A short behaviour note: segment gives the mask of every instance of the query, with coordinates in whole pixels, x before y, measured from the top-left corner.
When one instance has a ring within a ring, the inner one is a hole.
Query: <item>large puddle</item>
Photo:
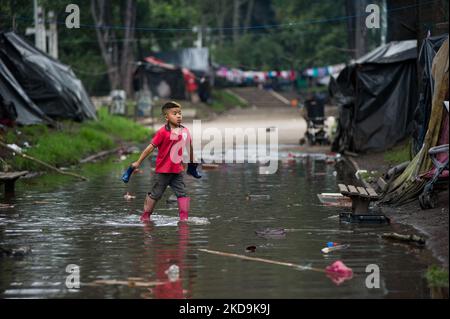
[[[381,232],[401,231],[400,226],[356,225],[340,224],[337,215],[342,209],[321,206],[316,193],[337,192],[337,183],[344,178],[331,164],[327,164],[324,156],[293,158],[280,150],[279,168],[276,174],[260,176],[258,164],[222,164],[217,169],[203,170],[203,179],[184,178],[191,197],[190,221],[178,224],[177,204],[165,202],[172,192],[169,188],[159,203],[151,223],[144,225],[139,220],[144,196],[148,189],[150,169],[147,161],[143,174],[134,175],[128,186],[121,182],[122,167],[106,172],[102,171],[88,182],[72,182],[54,192],[45,192],[18,182],[16,197],[8,202],[15,208],[0,209],[0,246],[5,247],[31,246],[32,253],[22,258],[6,257],[0,258],[0,298],[272,298],[429,298],[429,293],[423,276],[428,265],[423,258],[429,252],[380,239]],[[198,249],[206,249],[309,266],[322,269],[339,259],[354,270],[353,278],[340,284],[333,282],[324,273],[220,255],[209,254]],[[374,263],[380,268],[380,288],[367,289],[365,267]],[[66,267],[71,264],[79,266],[81,285],[79,289],[66,287]],[[349,244],[350,248],[326,254],[320,251],[330,241]],[[267,228],[285,229],[286,233],[280,236],[260,236],[255,232]],[[128,201],[123,198],[127,191],[138,197]],[[247,246],[256,246],[255,252],[246,252]]]

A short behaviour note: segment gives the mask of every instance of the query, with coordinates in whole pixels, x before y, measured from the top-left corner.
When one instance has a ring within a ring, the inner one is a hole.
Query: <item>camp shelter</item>
[[[153,97],[177,99],[186,99],[186,90],[183,72],[181,68],[171,64],[166,63],[153,57],[147,57],[139,65],[134,75],[134,87],[135,91],[143,90],[147,87],[150,91]]]
[[[413,135],[413,150],[415,155],[419,151],[422,146],[428,127],[428,123],[430,118],[433,92],[434,86],[434,80],[431,73],[433,60],[437,52],[448,37],[448,34],[443,34],[438,36],[428,37],[423,40],[418,59],[420,71],[420,80],[421,78],[419,100],[414,115],[415,127],[415,131]]]
[[[0,33],[0,59],[29,98],[46,115],[54,119],[70,119],[79,121],[96,118],[95,109],[81,82],[75,75],[69,66],[61,63],[34,47],[25,40],[13,32]]]
[[[198,75],[208,74],[211,70],[211,66],[208,48],[186,48],[178,50],[168,51],[159,52],[154,54],[155,57],[165,62],[182,68],[186,68],[190,70]]]
[[[432,175],[435,169],[430,157],[429,151],[432,147],[444,145],[449,143],[449,114],[448,110],[445,106],[444,101],[448,101],[449,97],[449,43],[448,36],[433,59],[430,76],[431,75],[433,79],[433,94],[431,98],[431,111],[424,140],[420,150],[401,174],[388,184],[382,198],[382,202],[393,204],[402,204],[417,198],[422,192],[426,183],[430,181],[430,175]],[[444,163],[448,158],[448,151],[438,154],[437,158],[439,162]],[[446,184],[448,188],[448,166],[447,168],[445,185]]]
[[[337,103],[340,109],[337,135],[333,143],[333,150],[341,152],[346,150],[354,152],[383,151],[393,146],[410,135],[413,129],[413,115],[418,99],[416,57],[417,59],[417,40],[408,40],[406,41],[392,42],[377,48],[345,67],[336,79],[330,83],[330,93]]]
[[[34,104],[23,90],[19,83],[15,79],[4,63],[0,59],[0,121],[6,121],[23,125],[40,124],[53,124],[53,121],[48,117]]]

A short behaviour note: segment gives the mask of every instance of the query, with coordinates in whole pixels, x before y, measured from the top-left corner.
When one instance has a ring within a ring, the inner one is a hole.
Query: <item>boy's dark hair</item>
[[[166,102],[162,107],[162,111],[163,115],[165,115],[167,110],[171,109],[172,108],[181,108],[181,105],[179,103],[172,101],[168,101],[170,102]]]

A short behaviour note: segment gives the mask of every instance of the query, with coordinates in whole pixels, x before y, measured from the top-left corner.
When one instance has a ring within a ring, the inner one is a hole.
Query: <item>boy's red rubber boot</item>
[[[142,222],[149,222],[150,220],[151,212],[145,212],[141,215],[140,220]]]
[[[177,197],[179,213],[180,220],[186,220],[188,219],[188,215],[190,204],[190,198],[188,197],[179,197],[178,199]]]

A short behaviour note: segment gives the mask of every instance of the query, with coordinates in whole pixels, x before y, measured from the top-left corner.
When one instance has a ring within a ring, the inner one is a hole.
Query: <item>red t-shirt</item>
[[[190,147],[190,141],[191,139],[189,131],[186,127],[180,126],[179,130],[174,130],[167,124],[160,128],[156,133],[151,142],[154,147],[158,148],[158,155],[157,153],[155,172],[158,173],[181,173],[184,169],[182,164],[183,154],[184,147]]]

